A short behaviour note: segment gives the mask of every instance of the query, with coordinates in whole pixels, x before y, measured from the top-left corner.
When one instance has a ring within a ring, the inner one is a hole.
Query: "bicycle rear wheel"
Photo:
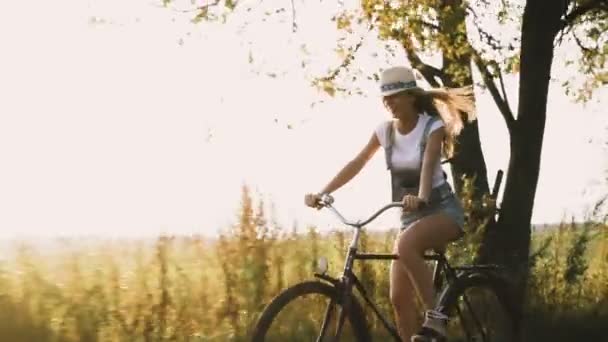
[[[513,303],[508,292],[508,285],[506,281],[490,273],[468,273],[461,276],[445,290],[440,299],[437,307],[450,317],[447,332],[447,341],[452,342],[470,341],[479,342],[509,342],[516,341],[518,331],[514,319],[514,310]]]
[[[370,340],[366,322],[361,307],[353,296],[348,310],[344,310],[342,301],[336,288],[327,284],[316,281],[302,282],[287,289],[272,300],[262,313],[256,325],[252,335],[252,342],[294,341],[349,341],[366,342]],[[342,325],[339,336],[335,336],[339,325]],[[339,324],[341,315],[343,323]]]

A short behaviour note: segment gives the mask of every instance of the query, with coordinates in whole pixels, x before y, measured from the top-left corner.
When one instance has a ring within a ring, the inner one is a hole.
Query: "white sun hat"
[[[382,96],[389,96],[405,90],[417,88],[418,89],[422,89],[417,84],[415,75],[412,69],[401,66],[397,66],[386,69],[382,72],[380,78],[380,91]]]

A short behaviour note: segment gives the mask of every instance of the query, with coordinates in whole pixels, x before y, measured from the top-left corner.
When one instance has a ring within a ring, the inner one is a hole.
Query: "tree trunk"
[[[560,26],[560,18],[563,11],[564,2],[548,2],[540,0],[527,0],[524,11],[521,38],[521,61],[518,115],[514,126],[510,133],[511,141],[511,151],[504,194],[501,206],[501,211],[497,224],[490,227],[485,239],[482,258],[486,261],[498,263],[507,266],[515,285],[514,294],[521,318],[526,283],[528,272],[527,264],[530,246],[532,213],[539,172],[546,115],[546,105],[554,47],[553,43]]]

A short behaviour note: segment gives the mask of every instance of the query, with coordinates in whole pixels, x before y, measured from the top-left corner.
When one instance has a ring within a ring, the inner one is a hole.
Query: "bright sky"
[[[169,233],[200,233],[211,235],[234,221],[242,184],[247,183],[276,206],[277,219],[286,226],[336,223],[330,212],[319,212],[303,207],[303,195],[318,190],[365,144],[376,124],[388,117],[371,82],[366,87],[367,97],[330,99],[311,88],[308,77],[338,64],[334,24],[319,15],[335,9],[336,3],[321,2],[313,9],[298,8],[298,34],[291,33],[291,18],[280,24],[274,20],[246,28],[239,37],[244,21],[235,15],[225,24],[190,24],[186,17],[157,6],[155,0],[101,1],[62,0],[53,2],[37,1],[4,2],[0,6],[0,160],[0,237],[74,235],[135,236]],[[551,89],[542,166],[533,219],[534,223],[559,221],[566,215],[581,216],[607,188],[605,171],[608,167],[605,144],[608,121],[605,111],[606,92],[598,93],[599,98],[585,107],[569,102],[556,82]],[[388,178],[381,152],[357,178],[336,193],[337,205],[348,217],[361,218],[386,203],[389,197]],[[498,167],[506,170],[508,143],[505,126],[488,94],[478,91],[482,141],[492,181]],[[389,57],[389,62],[372,54],[383,54],[383,45],[370,34],[357,58],[368,71],[403,61],[403,56]],[[306,70],[301,68],[303,42],[311,53]],[[516,101],[516,79],[511,79],[509,85],[511,101]],[[278,78],[260,77],[255,71],[280,73]],[[395,216],[389,215],[377,225],[394,223]],[[325,101],[311,108],[310,104],[320,99]]]

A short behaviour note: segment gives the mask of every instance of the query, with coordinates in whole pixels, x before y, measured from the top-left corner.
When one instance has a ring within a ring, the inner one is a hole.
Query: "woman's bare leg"
[[[399,334],[402,338],[413,335],[417,331],[416,316],[420,313],[416,306],[415,293],[413,286],[408,274],[400,261],[396,261],[391,262],[390,275],[390,297],[391,301],[397,321],[397,326]],[[397,253],[397,242],[393,253]]]
[[[432,281],[432,274],[423,257],[425,251],[430,249],[441,250],[450,242],[458,238],[460,234],[460,229],[450,217],[443,214],[437,214],[425,217],[414,223],[400,234],[397,239],[395,249],[400,258],[391,265],[391,297],[397,317],[397,323],[402,340],[409,341],[411,337],[419,328],[416,321],[417,314],[416,297],[423,303],[425,311],[434,307],[434,293]]]

